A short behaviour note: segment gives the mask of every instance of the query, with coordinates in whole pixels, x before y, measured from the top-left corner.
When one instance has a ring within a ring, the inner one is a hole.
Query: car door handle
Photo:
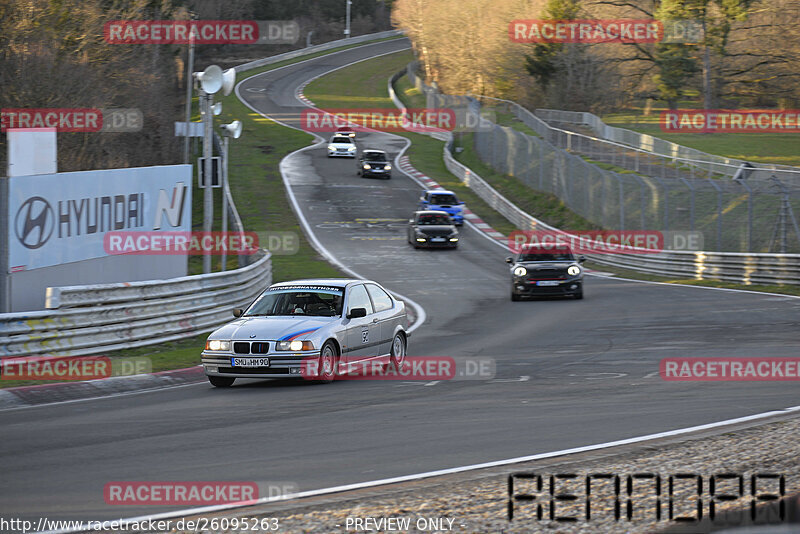
[[[373,325],[374,323],[378,323],[379,321],[379,319],[378,318],[374,318],[372,321]]]

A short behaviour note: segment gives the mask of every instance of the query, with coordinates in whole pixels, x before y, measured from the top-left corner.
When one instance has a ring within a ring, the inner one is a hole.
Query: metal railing
[[[47,305],[50,310],[0,314],[0,357],[47,355],[58,356],[72,356],[98,354],[114,350],[152,345],[195,335],[212,330],[231,320],[231,309],[249,304],[272,282],[271,254],[262,250],[254,263],[236,270],[162,280],[48,288]]]
[[[696,251],[665,251],[657,253],[632,253],[590,254],[589,258],[601,264],[652,274],[690,278],[699,280],[712,279],[747,284],[800,284],[800,254],[776,254]],[[522,230],[558,230],[522,210],[495,189],[485,180],[453,157],[454,138],[451,134],[445,145],[443,152],[443,159],[447,169],[467,185],[493,208]],[[552,134],[548,129],[542,129],[543,134],[541,139],[518,132],[510,128],[496,127],[501,129],[504,135],[524,136],[529,144],[535,141],[539,160],[562,161],[561,169],[567,168],[569,160],[592,172],[592,165],[547,142],[546,137]],[[411,81],[426,95],[436,92],[413,75],[414,64],[410,64],[407,69],[396,74],[390,78],[390,94],[397,107],[403,107],[391,85],[404,75],[412,72]],[[538,164],[536,176],[541,190],[545,182],[560,184],[564,176],[554,171],[558,166],[548,169]],[[513,176],[516,169],[507,167],[495,169]],[[434,106],[446,105],[446,95],[440,95]],[[625,192],[619,182],[618,189],[610,192],[624,196]],[[607,203],[596,206],[601,211],[607,210]],[[529,126],[538,124],[533,119]],[[621,216],[617,210],[613,217]],[[521,164],[531,164],[529,159]]]
[[[343,39],[328,42],[260,59],[239,65],[234,68],[237,74],[243,72],[264,66],[299,57],[344,46],[363,43],[369,41],[403,35],[402,31],[394,30],[381,32]]]

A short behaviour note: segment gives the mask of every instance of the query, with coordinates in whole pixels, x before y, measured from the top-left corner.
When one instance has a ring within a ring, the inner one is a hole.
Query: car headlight
[[[335,151],[336,149],[336,147],[332,145],[328,145],[328,147],[327,147],[329,151]]]
[[[451,242],[456,242],[460,239],[457,237],[452,237],[448,240]]]
[[[355,132],[351,132],[347,135],[349,135],[349,137],[355,137],[356,133],[355,135]]]
[[[580,274],[581,270],[577,265],[571,265],[567,270],[568,274],[574,276]]]
[[[231,341],[214,340],[207,340],[206,345],[206,350],[217,351],[230,351]]]
[[[348,151],[355,151],[356,149],[356,147],[354,146],[350,146],[349,148],[348,146]]]
[[[527,270],[525,267],[519,266],[513,270],[514,275],[519,277],[524,276],[527,274]]]
[[[363,169],[367,170],[371,169],[371,166],[368,164],[364,164],[363,167]]]
[[[294,340],[290,341],[281,341],[277,342],[276,346],[276,350],[281,351],[303,351],[314,350],[313,342],[309,341]]]
[[[391,170],[391,168],[392,168],[390,164],[388,164],[384,166],[384,170]]]
[[[426,238],[422,237],[417,237],[416,240],[418,242],[425,242],[426,240]]]

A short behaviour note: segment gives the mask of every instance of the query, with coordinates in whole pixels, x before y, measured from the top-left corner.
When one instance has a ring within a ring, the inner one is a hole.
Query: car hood
[[[429,235],[441,236],[446,235],[456,234],[457,232],[454,226],[450,225],[422,225],[414,227],[419,231],[424,234]]]
[[[309,335],[320,328],[340,319],[339,317],[308,317],[304,318],[288,316],[279,316],[275,317],[244,317],[230,323],[214,331],[210,336],[217,339],[248,340],[252,339],[263,340],[289,340],[291,337]]]

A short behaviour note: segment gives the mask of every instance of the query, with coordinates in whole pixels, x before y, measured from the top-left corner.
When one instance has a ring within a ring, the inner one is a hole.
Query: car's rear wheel
[[[323,383],[329,383],[334,380],[338,370],[339,358],[338,348],[331,341],[327,341],[323,346],[320,352],[319,368],[317,381]]]
[[[207,376],[208,380],[213,386],[222,388],[224,387],[228,387],[232,386],[235,381],[235,377],[213,376]]]
[[[388,366],[389,369],[395,371],[399,371],[406,357],[406,340],[404,335],[398,332],[394,337],[392,342],[391,349],[390,358]]]

